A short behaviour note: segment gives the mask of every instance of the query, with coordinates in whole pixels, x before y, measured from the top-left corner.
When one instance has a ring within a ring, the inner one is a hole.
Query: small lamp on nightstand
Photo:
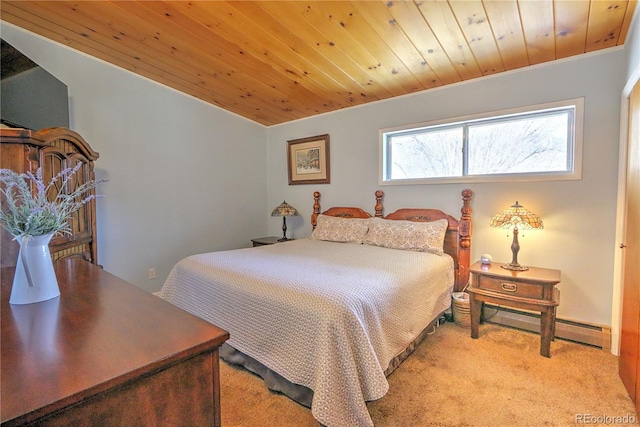
[[[278,206],[272,211],[271,215],[272,217],[279,216],[283,217],[283,224],[282,228],[283,232],[283,238],[278,240],[279,242],[291,240],[286,237],[287,224],[286,226],[286,216],[298,216],[299,214],[297,210],[292,206],[283,201],[283,203]]]
[[[540,217],[523,207],[517,202],[509,208],[494,216],[491,221],[490,226],[496,228],[504,228],[513,230],[513,241],[511,247],[513,256],[511,263],[502,265],[502,268],[518,271],[525,271],[529,268],[518,264],[517,255],[520,248],[518,240],[518,229],[543,229],[543,223]]]

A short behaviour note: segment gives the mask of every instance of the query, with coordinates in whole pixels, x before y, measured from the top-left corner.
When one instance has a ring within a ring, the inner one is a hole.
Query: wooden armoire
[[[66,128],[50,128],[36,131],[20,128],[1,128],[0,133],[0,168],[11,169],[19,174],[29,171],[35,174],[38,168],[42,168],[44,182],[48,183],[54,175],[66,168],[73,168],[79,163],[83,164],[68,184],[68,188],[62,190],[67,194],[84,182],[95,179],[94,172],[94,162],[100,157],[79,134]],[[95,198],[75,212],[70,220],[71,234],[57,234],[51,241],[49,246],[54,262],[69,257],[79,257],[97,265],[96,216]],[[12,235],[2,228],[0,239],[1,255],[0,263],[2,267],[16,266],[19,246]]]

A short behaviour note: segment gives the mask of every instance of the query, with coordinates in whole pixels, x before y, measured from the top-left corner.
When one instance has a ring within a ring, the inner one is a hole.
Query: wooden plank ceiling
[[[521,0],[299,1],[2,1],[0,5],[3,20],[268,126],[365,103],[389,98],[620,45],[624,43],[636,4],[635,0]]]

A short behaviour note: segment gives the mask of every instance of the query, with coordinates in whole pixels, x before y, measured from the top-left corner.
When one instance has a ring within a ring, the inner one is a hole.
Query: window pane
[[[407,179],[462,176],[462,127],[431,130],[410,134],[402,134],[392,135],[388,137],[387,153],[389,161],[390,171],[388,179]]]
[[[570,167],[567,138],[569,137],[570,111],[561,111],[538,116],[533,116],[522,118],[513,118],[481,124],[470,124],[469,129],[469,142],[468,175],[492,174],[552,172],[566,171]]]
[[[568,180],[582,179],[582,146],[583,98],[569,100],[442,120],[380,130],[380,184],[405,184],[471,182],[498,182]]]

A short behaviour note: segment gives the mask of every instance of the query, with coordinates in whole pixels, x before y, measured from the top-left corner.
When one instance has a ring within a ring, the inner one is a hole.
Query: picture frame
[[[330,151],[329,147],[330,139],[328,134],[314,136],[287,141],[287,153],[288,175],[289,185],[306,184],[326,184],[330,183]]]

